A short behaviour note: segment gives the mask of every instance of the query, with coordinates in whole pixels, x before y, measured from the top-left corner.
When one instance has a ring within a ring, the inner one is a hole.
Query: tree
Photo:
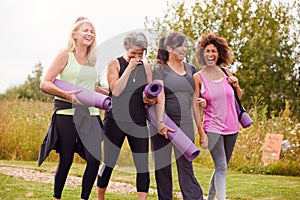
[[[261,99],[269,106],[269,114],[273,111],[277,113],[283,110],[287,100],[291,105],[291,109],[299,116],[295,111],[300,109],[299,101],[300,71],[299,73],[300,58],[300,30],[299,25],[300,3],[295,0],[288,2],[280,2],[273,0],[208,0],[206,1],[196,0],[194,1],[188,1],[176,2],[171,5],[168,1],[166,13],[162,18],[156,18],[153,20],[146,19],[146,28],[152,33],[163,35],[169,30],[179,31],[185,34],[190,41],[190,44],[196,44],[198,38],[203,34],[213,33],[227,39],[233,51],[235,58],[235,62],[231,67],[238,77],[241,87],[244,89],[243,102],[249,108],[250,98],[257,97]],[[196,64],[194,57],[195,53],[195,45],[191,45],[188,60]]]
[[[40,84],[43,71],[43,67],[40,61],[34,66],[34,70],[32,71],[32,75],[28,75],[27,78],[23,84],[17,87],[14,87],[10,88],[5,92],[4,97],[7,98],[16,98],[20,99],[22,98],[34,100],[49,101],[54,98],[49,95],[44,94],[40,89],[39,86]]]

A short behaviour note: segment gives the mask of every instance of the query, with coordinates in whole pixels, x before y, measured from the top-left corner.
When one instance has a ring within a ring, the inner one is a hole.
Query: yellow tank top
[[[79,64],[74,55],[73,52],[69,52],[69,56],[67,65],[65,67],[61,73],[59,74],[58,79],[86,88],[90,90],[94,90],[97,78],[97,73],[95,67],[91,66],[84,66],[80,64]],[[71,109],[58,110],[56,113],[58,114],[69,115],[74,115],[75,108],[71,108]],[[99,109],[94,107],[89,107],[90,115],[99,115]],[[64,99],[59,97],[55,97],[55,99],[60,99],[58,100],[67,101]]]

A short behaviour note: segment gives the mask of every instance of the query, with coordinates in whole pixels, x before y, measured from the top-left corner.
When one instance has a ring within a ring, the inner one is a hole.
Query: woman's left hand
[[[201,148],[206,149],[208,148],[208,139],[206,134],[200,136],[200,142],[199,140]]]
[[[227,79],[229,84],[232,84],[235,88],[239,86],[238,82],[238,78],[235,76],[228,76]]]
[[[149,99],[149,97],[148,99],[145,93],[146,92],[143,92],[143,100],[144,104],[149,105],[150,105],[150,106],[155,104],[156,102],[157,97]]]

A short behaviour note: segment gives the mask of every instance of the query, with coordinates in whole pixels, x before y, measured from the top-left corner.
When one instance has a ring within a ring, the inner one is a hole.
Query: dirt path
[[[1,166],[0,164],[0,173],[3,174],[23,179],[27,181],[31,181],[47,183],[53,183],[54,181],[54,173],[42,172],[41,171],[24,168],[8,166]],[[134,193],[136,192],[136,188],[134,185],[126,183],[120,182],[110,181],[107,190],[107,192],[124,194]],[[75,186],[80,185],[81,183],[82,178],[81,177],[73,176],[69,175],[66,182],[66,185]],[[156,190],[150,188],[149,191],[150,194],[156,194]],[[181,193],[177,193],[178,198],[182,197],[181,196]]]
[[[7,175],[12,176],[16,178],[21,178],[27,181],[31,181],[47,183],[53,183],[54,181],[54,173],[42,172],[40,171],[23,168],[15,167],[4,166],[0,166],[0,173]],[[133,185],[126,183],[111,181],[110,180],[107,190],[107,192],[126,194],[131,193],[135,193],[137,189]],[[80,185],[81,183],[82,178],[81,177],[73,176],[69,175],[66,182],[66,185],[75,186]],[[156,190],[150,188],[149,193],[154,194],[156,193]]]
[[[39,171],[26,168],[11,166],[1,166],[0,164],[0,173],[3,174],[26,180],[26,181],[30,181],[48,183],[53,183],[54,181],[54,173],[44,172]],[[126,194],[136,193],[136,188],[134,185],[127,183],[122,182],[110,181],[108,186],[107,188],[107,192],[113,193]],[[78,186],[81,184],[82,178],[80,177],[69,175],[66,182],[66,185],[73,186]],[[156,189],[149,188],[149,194],[157,194]],[[175,193],[176,197],[180,200],[182,199],[182,196],[180,192],[176,192],[178,193]]]

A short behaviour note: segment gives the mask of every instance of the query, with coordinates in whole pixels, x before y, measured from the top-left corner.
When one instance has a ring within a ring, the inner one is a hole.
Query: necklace
[[[130,76],[132,77],[132,81],[135,82],[136,82],[136,79],[135,79],[137,72],[138,68],[137,67],[133,70],[135,70],[134,75],[133,77],[131,72]]]

